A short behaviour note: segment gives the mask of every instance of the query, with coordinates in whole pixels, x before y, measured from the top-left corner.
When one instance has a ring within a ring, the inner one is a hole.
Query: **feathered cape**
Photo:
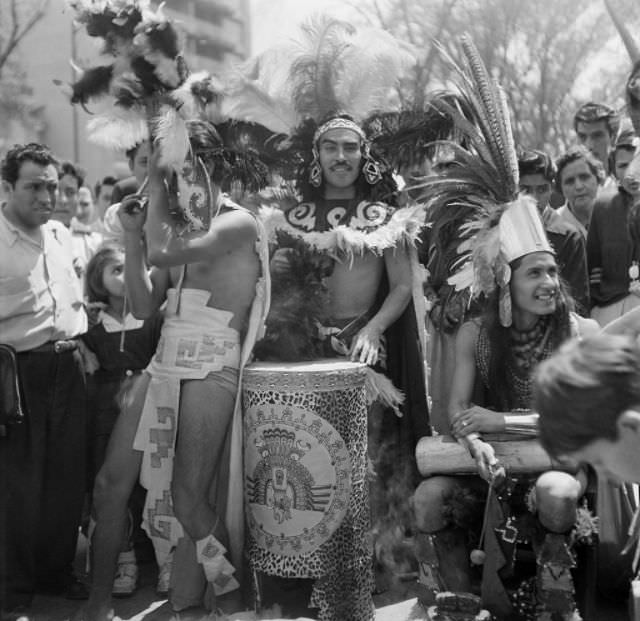
[[[424,223],[424,207],[420,205],[394,209],[381,203],[368,203],[364,201],[357,206],[355,213],[347,223],[342,223],[327,230],[316,230],[315,205],[311,203],[304,203],[285,211],[276,207],[261,207],[260,215],[271,241],[275,241],[277,231],[284,231],[293,237],[302,239],[315,250],[323,251],[333,255],[340,254],[349,258],[369,252],[381,255],[385,250],[397,247],[414,245],[418,239],[420,230]],[[292,210],[305,214],[305,218],[293,217]]]

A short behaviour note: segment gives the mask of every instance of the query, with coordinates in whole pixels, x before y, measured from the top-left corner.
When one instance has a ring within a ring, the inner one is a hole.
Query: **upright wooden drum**
[[[341,359],[325,359],[308,363],[254,363],[245,369],[243,378],[245,510],[249,533],[248,550],[250,564],[254,571],[287,578],[314,578],[314,584],[310,606],[320,608],[320,620],[373,619],[371,551],[367,472],[367,405],[365,389],[366,366]]]

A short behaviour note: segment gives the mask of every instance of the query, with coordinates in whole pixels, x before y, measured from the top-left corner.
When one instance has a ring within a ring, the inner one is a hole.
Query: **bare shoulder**
[[[255,218],[249,211],[242,209],[230,209],[223,212],[212,221],[211,230],[218,230],[227,234],[233,233],[234,237],[249,240],[256,239],[258,232],[257,222]]]

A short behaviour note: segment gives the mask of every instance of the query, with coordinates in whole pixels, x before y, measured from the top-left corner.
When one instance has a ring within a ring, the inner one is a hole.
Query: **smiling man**
[[[271,263],[274,289],[294,272],[302,257],[312,254],[323,267],[321,294],[325,302],[314,323],[321,324],[308,339],[317,344],[315,357],[340,357],[368,364],[368,376],[376,387],[390,386],[389,378],[407,394],[403,405],[398,390],[378,391],[391,397],[382,406],[375,402],[369,409],[369,455],[378,475],[372,485],[374,521],[382,519],[388,510],[384,488],[392,475],[409,487],[415,472],[414,450],[418,439],[429,432],[422,363],[416,348],[418,336],[412,297],[411,248],[424,218],[419,207],[397,208],[397,187],[389,170],[370,153],[370,144],[364,131],[350,116],[333,114],[316,126],[304,166],[299,169],[295,184],[303,202],[276,212],[268,226],[281,242]],[[353,610],[367,607],[370,588],[368,571],[361,571],[357,578],[361,586],[354,593],[333,600],[322,594],[321,609],[332,610],[336,618],[361,618]],[[359,508],[354,517],[349,516],[341,527],[358,533],[356,540],[361,541],[368,529],[369,510],[366,499],[359,495],[351,502]],[[270,575],[287,575],[287,558],[257,549],[259,544],[253,544],[258,558],[257,569]],[[274,358],[288,362],[277,338],[271,333],[268,319],[266,341],[270,340]],[[370,563],[366,547],[358,544],[346,550],[364,567]],[[354,460],[360,470],[366,469],[366,456],[359,453]],[[331,575],[337,594],[345,587],[337,583],[344,579]],[[359,442],[367,443],[367,429],[359,429]],[[271,310],[281,307],[279,296],[274,293]],[[404,417],[396,417],[389,406],[403,409]],[[337,562],[338,556],[331,554],[331,563]],[[293,298],[289,289],[285,296]]]
[[[6,452],[8,496],[6,549],[2,551],[2,565],[7,571],[4,604],[7,612],[19,606],[28,606],[36,591],[65,592],[72,597],[84,595],[73,575],[72,567],[85,487],[84,474],[86,409],[84,372],[75,338],[87,330],[80,282],[74,273],[70,232],[59,222],[50,220],[55,207],[58,193],[57,161],[47,147],[33,143],[11,147],[1,165],[2,182],[7,201],[0,209],[0,339],[17,351],[18,370],[27,414],[27,423],[10,427],[7,441],[1,449]]]
[[[532,150],[519,152],[518,160],[521,192],[534,198],[548,239],[555,252],[561,276],[569,286],[569,291],[576,303],[577,310],[581,315],[589,312],[589,290],[587,274],[586,249],[585,239],[578,229],[560,216],[550,205],[550,199],[556,175],[555,165],[550,157],[543,151]]]
[[[571,336],[597,330],[596,323],[571,312],[571,300],[560,280],[553,250],[546,237],[532,200],[521,197],[503,212],[499,222],[497,236],[484,237],[499,245],[498,258],[491,273],[497,275],[482,316],[462,324],[456,339],[456,366],[453,378],[449,411],[452,433],[469,452],[476,463],[478,475],[499,489],[504,489],[505,471],[499,465],[492,442],[482,434],[506,434],[516,437],[537,435],[535,414],[532,410],[532,373],[540,362],[550,356],[556,347]],[[477,479],[447,476],[433,476],[424,480],[415,492],[416,516],[419,530],[428,537],[438,554],[430,561],[436,563],[437,578],[425,577],[422,581],[427,589],[426,601],[433,599],[437,590],[470,591],[471,577],[465,529],[470,527],[451,512],[452,497],[461,498],[473,490],[485,497],[487,488]],[[533,486],[531,510],[537,516],[539,533],[547,533],[533,547],[539,558],[546,555],[549,562],[557,562],[545,547],[555,541],[565,545],[565,535],[574,523],[577,503],[585,488],[585,480],[581,473],[571,474],[550,469],[537,477]],[[510,554],[499,551],[508,538],[501,539],[500,529],[520,522],[516,488],[513,497],[506,494],[504,506],[510,505],[509,512],[500,517],[500,510],[491,509],[484,533],[484,549],[487,554],[483,578],[483,604],[496,615],[507,617],[511,611],[498,571],[511,565]],[[474,265],[483,266],[489,242],[474,249]],[[551,583],[543,584],[537,595],[542,598]],[[534,481],[532,476],[523,487],[528,488]],[[482,287],[483,283],[478,279],[473,286]]]

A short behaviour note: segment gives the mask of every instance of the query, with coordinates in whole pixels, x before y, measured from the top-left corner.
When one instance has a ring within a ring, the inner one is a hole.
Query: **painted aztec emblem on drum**
[[[250,408],[245,414],[245,497],[250,531],[260,547],[277,554],[298,555],[312,552],[325,542],[339,526],[347,511],[351,489],[351,466],[348,450],[341,436],[331,424],[308,410],[291,405],[271,404]]]

